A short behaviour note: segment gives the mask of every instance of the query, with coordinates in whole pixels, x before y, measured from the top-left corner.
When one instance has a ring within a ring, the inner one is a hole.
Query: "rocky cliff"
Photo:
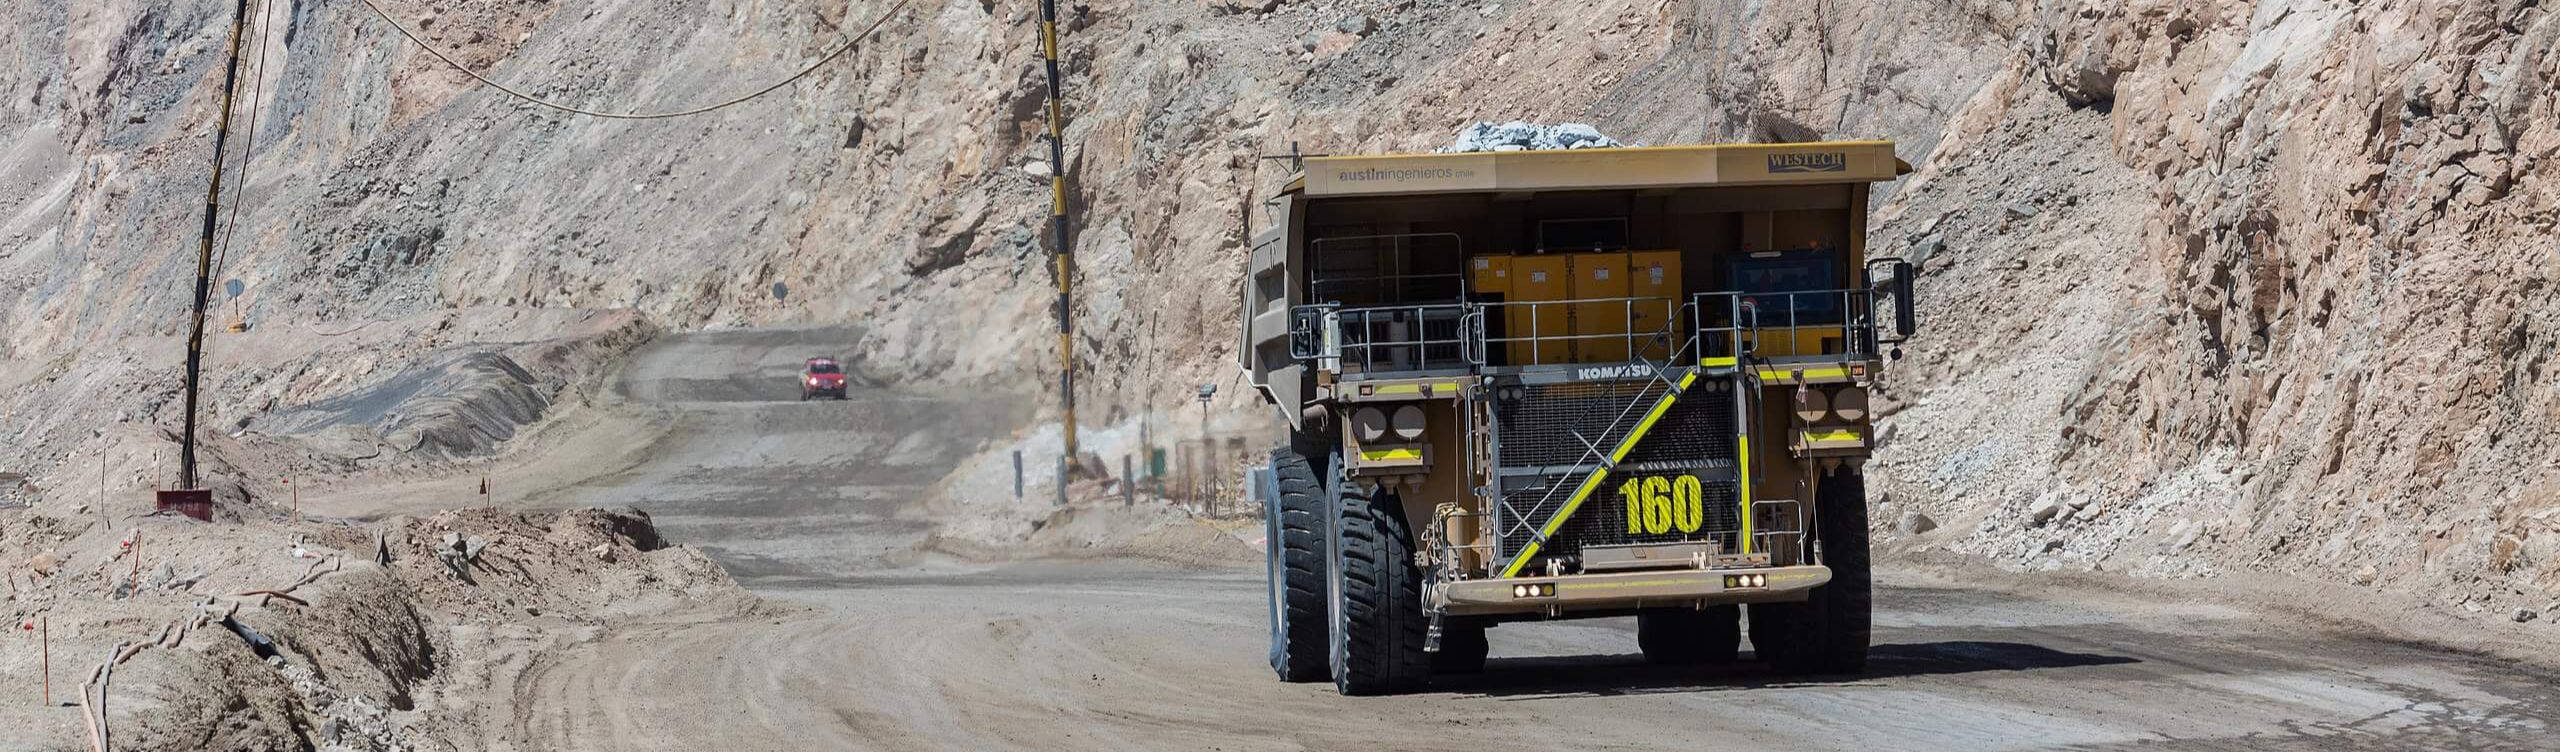
[[[216,336],[215,410],[221,426],[346,396],[489,343],[538,341],[605,327],[582,310],[623,309],[665,328],[838,321],[864,327],[868,368],[903,382],[1035,391],[1049,382],[1044,175],[1062,168],[1076,182],[1080,337],[1092,421],[1180,401],[1188,384],[1227,379],[1239,241],[1284,175],[1269,154],[1431,149],[1476,119],[1581,120],[1638,143],[1893,137],[1920,172],[1888,188],[1874,247],[1925,259],[1925,332],[1894,376],[1881,488],[1891,495],[1894,546],[1959,549],[2027,566],[2105,567],[2174,575],[2261,567],[2443,593],[2453,607],[2537,606],[2560,589],[2560,389],[2550,386],[2560,311],[2553,298],[2560,19],[2533,0],[2351,2],[1829,1],[1100,0],[1067,4],[1068,164],[1046,165],[1032,2],[918,0],[852,55],[777,95],[701,117],[633,122],[562,116],[476,86],[415,50],[357,2],[275,4],[262,9],[243,209],[224,275],[246,283],[234,309],[250,331]],[[14,416],[0,469],[50,468],[91,442],[88,425],[172,420],[173,350],[208,157],[228,4],[29,1],[0,25],[0,357],[0,400]],[[890,2],[379,0],[446,53],[538,95],[604,110],[675,110],[748,89],[809,64]],[[320,337],[362,325],[367,345]]]

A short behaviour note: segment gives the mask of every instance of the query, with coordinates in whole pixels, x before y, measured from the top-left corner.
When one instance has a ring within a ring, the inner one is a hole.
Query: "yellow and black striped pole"
[[[229,125],[240,60],[241,39],[248,9],[248,0],[235,0],[235,18],[230,37],[221,108],[218,117],[215,145],[215,158],[199,243],[197,271],[193,293],[192,322],[187,348],[184,427],[181,440],[179,489],[199,489],[195,452],[204,327],[210,287],[211,255],[219,204]]]
[[[1072,311],[1073,247],[1068,216],[1067,168],[1063,148],[1063,111],[1056,0],[1041,0],[1041,30],[1048,89],[1047,109],[1051,157],[1053,261],[1057,292],[1055,307],[1059,334],[1059,377],[1063,414],[1064,461],[1070,469],[1079,466],[1075,404]]]

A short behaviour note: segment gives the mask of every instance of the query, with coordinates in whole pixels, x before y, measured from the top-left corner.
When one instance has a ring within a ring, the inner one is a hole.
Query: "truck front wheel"
[[[1344,464],[1336,460],[1331,481],[1332,515],[1328,587],[1331,617],[1330,643],[1331,675],[1343,695],[1374,695],[1407,692],[1426,683],[1430,673],[1429,655],[1423,650],[1428,625],[1421,604],[1421,574],[1413,556],[1413,539],[1396,496],[1380,488],[1366,488],[1346,477]]]
[[[1750,632],[1756,653],[1780,672],[1791,674],[1842,674],[1862,672],[1868,654],[1872,621],[1872,576],[1869,553],[1868,516],[1861,474],[1845,470],[1822,479],[1815,498],[1815,535],[1825,564],[1831,571],[1831,581],[1814,589],[1804,603],[1750,605]]]
[[[1291,447],[1281,447],[1272,452],[1271,471],[1275,489],[1265,515],[1271,622],[1270,664],[1283,682],[1320,682],[1328,677],[1328,641],[1325,520],[1328,513],[1323,482],[1308,454]]]

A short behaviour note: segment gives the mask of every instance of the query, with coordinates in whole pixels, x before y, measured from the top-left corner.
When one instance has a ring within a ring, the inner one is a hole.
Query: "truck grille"
[[[1704,477],[1703,523],[1695,533],[1683,533],[1675,529],[1663,534],[1629,533],[1626,508],[1616,486],[1629,476],[1613,473],[1603,488],[1597,489],[1538,551],[1538,558],[1577,556],[1584,546],[1597,546],[1715,541],[1727,552],[1738,550],[1741,525],[1738,484],[1728,478],[1713,481]],[[1539,525],[1521,526],[1503,536],[1504,552],[1513,554],[1525,548],[1546,519],[1541,516]],[[1516,508],[1526,508],[1547,495],[1548,485],[1543,484],[1506,493],[1505,502]],[[1555,492],[1551,506],[1570,496],[1571,486]]]
[[[1731,380],[1697,381],[1635,445],[1626,458],[1541,547],[1538,558],[1575,556],[1584,546],[1716,541],[1730,550],[1738,546],[1742,515],[1736,463],[1737,422]],[[1504,469],[1539,471],[1506,484],[1498,527],[1506,555],[1524,550],[1599,463],[1587,459],[1586,438],[1605,452],[1616,448],[1669,389],[1662,380],[1639,380],[1523,386],[1522,398],[1495,406],[1499,456]],[[1699,524],[1695,531],[1629,532],[1628,510],[1619,488],[1628,479],[1651,477],[1677,478],[1683,475],[1697,476],[1701,484]]]

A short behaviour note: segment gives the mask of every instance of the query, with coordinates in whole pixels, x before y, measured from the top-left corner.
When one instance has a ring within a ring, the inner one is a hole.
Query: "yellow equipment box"
[[[1685,302],[1681,282],[1681,253],[1675,250],[1660,251],[1639,251],[1630,253],[1630,296],[1641,299],[1635,303],[1634,330],[1644,358],[1660,362],[1679,348],[1690,334],[1680,319]],[[1670,330],[1669,335],[1656,342],[1655,335]]]
[[[1564,338],[1572,333],[1568,305],[1562,302],[1570,299],[1572,270],[1568,255],[1531,255],[1512,257],[1510,264],[1512,305],[1507,306],[1508,337],[1518,340],[1509,344],[1512,365],[1572,363],[1572,340]],[[1552,338],[1541,342],[1530,338]]]
[[[1594,363],[1615,363],[1628,361],[1631,305],[1625,298],[1629,297],[1628,253],[1582,253],[1569,255],[1573,276],[1571,298],[1590,302],[1572,304],[1575,362]]]
[[[1470,260],[1472,291],[1478,295],[1498,295],[1508,299],[1511,289],[1509,275],[1511,264],[1511,256],[1479,256]]]

